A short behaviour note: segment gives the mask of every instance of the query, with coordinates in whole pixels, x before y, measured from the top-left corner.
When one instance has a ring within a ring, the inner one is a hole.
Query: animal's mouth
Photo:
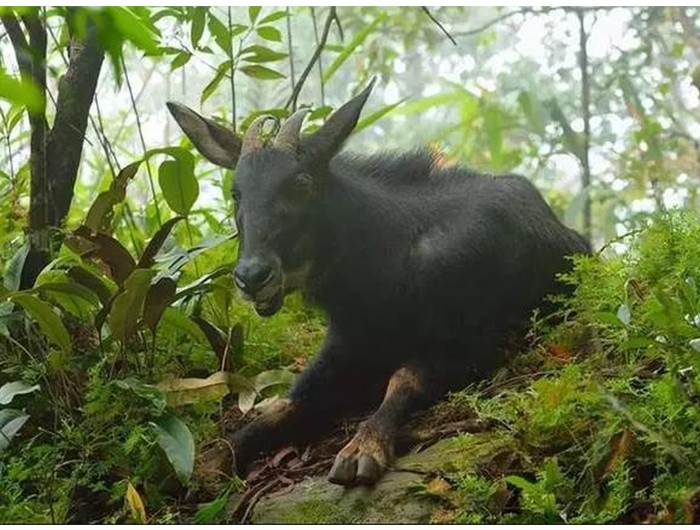
[[[284,294],[283,289],[279,288],[276,292],[264,299],[254,299],[254,307],[259,316],[266,317],[274,315],[283,305]]]

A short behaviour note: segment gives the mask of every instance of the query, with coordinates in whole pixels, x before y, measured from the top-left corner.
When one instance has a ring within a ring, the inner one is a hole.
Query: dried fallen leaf
[[[141,497],[132,484],[128,482],[125,496],[132,516],[135,521],[141,524],[145,524],[147,522],[147,518],[144,504]]]

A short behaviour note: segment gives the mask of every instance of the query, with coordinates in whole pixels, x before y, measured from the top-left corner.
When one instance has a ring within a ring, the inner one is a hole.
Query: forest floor
[[[375,488],[345,488],[329,484],[325,478],[337,451],[350,439],[360,418],[344,423],[324,440],[306,447],[286,447],[255,463],[246,477],[220,477],[205,465],[207,452],[225,432],[233,430],[255,413],[240,414],[241,397],[233,394],[179,406],[174,410],[191,431],[199,460],[191,479],[176,477],[177,466],[157,438],[154,423],[168,408],[152,381],[221,369],[206,345],[191,346],[167,327],[183,328],[184,321],[164,319],[164,339],[153,351],[152,366],[160,368],[155,374],[142,372],[143,383],[128,372],[112,374],[92,341],[75,348],[70,369],[48,371],[44,362],[2,361],[16,378],[42,384],[12,401],[32,418],[0,455],[0,522],[316,522],[567,523],[696,522],[700,521],[700,233],[700,222],[690,215],[666,214],[629,239],[625,253],[578,259],[573,273],[562,279],[575,286],[575,293],[555,320],[533,317],[528,345],[490,379],[453,394],[416,418],[403,430],[398,458]],[[237,360],[240,375],[260,382],[261,369],[267,378],[299,371],[323,337],[322,319],[293,296],[275,319],[256,320],[244,305],[236,305],[235,320],[246,325],[244,357]],[[275,396],[284,385],[268,387],[259,397]]]

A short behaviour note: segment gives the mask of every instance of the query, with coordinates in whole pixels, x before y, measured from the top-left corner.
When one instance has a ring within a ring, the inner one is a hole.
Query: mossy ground
[[[535,318],[529,348],[488,381],[455,394],[424,417],[431,428],[452,423],[449,465],[439,464],[403,493],[406,499],[431,498],[433,522],[562,522],[593,523],[653,521],[696,522],[700,482],[700,291],[700,223],[688,214],[664,214],[650,221],[647,228],[626,240],[628,251],[581,259],[566,280],[575,285],[575,294],[555,322]],[[90,343],[82,356],[68,361],[50,358],[52,363],[14,363],[11,350],[3,359],[3,370],[13,378],[52,380],[41,396],[60,411],[53,415],[33,412],[34,424],[27,426],[0,458],[0,522],[33,522],[67,521],[87,504],[86,520],[123,521],[132,518],[123,498],[129,482],[143,495],[150,522],[178,521],[193,511],[148,428],[149,412],[157,405],[140,385],[116,380],[94,358]],[[245,323],[245,347],[239,362],[244,373],[298,364],[318,345],[324,331],[321,317],[294,297],[280,316],[267,320],[254,319],[245,306],[233,303],[229,319]],[[182,376],[193,369],[217,370],[216,359],[199,343],[185,339],[189,332],[167,318],[163,323],[166,340],[160,342],[151,365],[159,368],[150,377]],[[199,445],[215,436],[222,411],[218,403],[188,406],[182,413]],[[308,499],[287,513],[289,521],[353,522],[333,508]],[[488,434],[458,434],[464,421],[488,426]],[[21,405],[31,408],[33,396],[24,396]]]

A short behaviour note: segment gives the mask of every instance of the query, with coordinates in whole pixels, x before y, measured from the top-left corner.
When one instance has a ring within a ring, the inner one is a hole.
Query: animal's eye
[[[302,199],[307,197],[311,190],[313,182],[311,176],[307,173],[299,173],[293,178],[288,187],[289,192],[293,198]]]

